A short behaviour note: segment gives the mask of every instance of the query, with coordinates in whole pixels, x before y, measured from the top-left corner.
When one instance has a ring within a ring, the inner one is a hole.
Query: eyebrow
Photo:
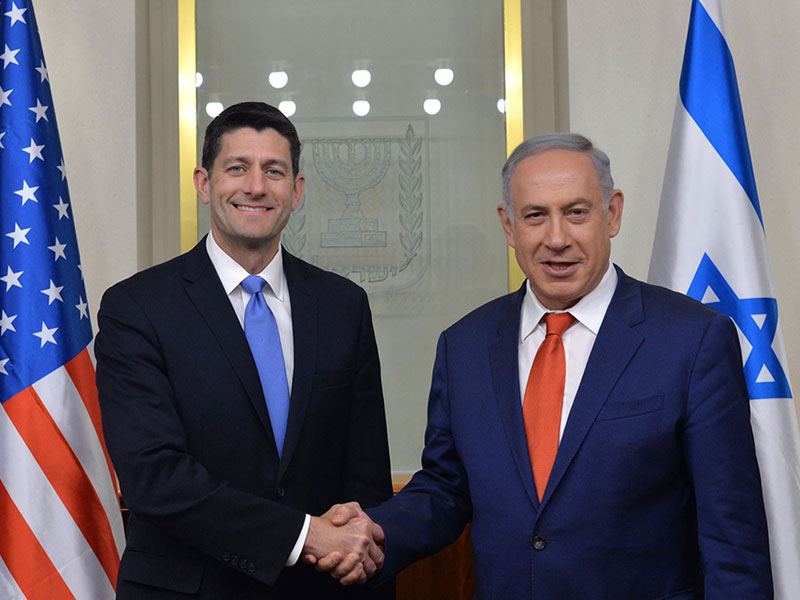
[[[249,164],[253,161],[250,157],[243,155],[235,155],[224,158],[222,164],[223,166],[235,163],[242,163]],[[270,158],[261,163],[261,166],[271,166],[276,165],[284,168],[288,168],[288,164],[285,160],[278,158]]]
[[[567,209],[573,208],[579,205],[587,205],[591,206],[592,202],[588,200],[583,198],[578,198],[568,203],[565,207]]]
[[[564,206],[559,208],[567,210],[575,207],[581,205],[591,205],[591,202],[589,200],[582,198],[578,198],[569,202]],[[534,203],[529,203],[520,208],[523,211],[527,210],[544,211],[549,211],[551,207]]]

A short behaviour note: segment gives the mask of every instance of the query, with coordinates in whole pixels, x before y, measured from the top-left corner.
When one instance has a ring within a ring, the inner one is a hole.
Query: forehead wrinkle
[[[563,150],[551,150],[528,157],[520,162],[513,174],[511,182],[513,187],[515,182],[521,187],[558,189],[579,185],[583,185],[600,190],[600,185],[591,158],[581,153]]]

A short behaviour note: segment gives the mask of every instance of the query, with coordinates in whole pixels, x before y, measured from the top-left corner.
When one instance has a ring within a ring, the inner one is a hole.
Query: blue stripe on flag
[[[0,403],[4,402],[79,354],[91,342],[92,334],[68,189],[49,80],[32,6],[21,0],[12,3],[0,1],[0,49],[9,48],[16,61],[4,62],[0,75],[0,131],[5,133],[0,142],[0,311]],[[12,14],[24,9],[22,20],[15,21]]]
[[[680,83],[680,97],[685,108],[743,187],[754,208],[763,228],[763,221],[752,166],[733,60],[726,41],[724,37],[699,0],[693,0]]]

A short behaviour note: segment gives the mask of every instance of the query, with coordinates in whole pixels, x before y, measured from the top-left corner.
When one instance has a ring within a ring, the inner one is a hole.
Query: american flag
[[[112,599],[124,537],[114,475],[103,440],[91,352],[92,332],[49,78],[30,0],[0,0],[3,21],[0,31],[0,243],[0,541],[0,599]]]

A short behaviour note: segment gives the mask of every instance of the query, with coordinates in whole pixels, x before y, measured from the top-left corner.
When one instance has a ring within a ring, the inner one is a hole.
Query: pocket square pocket
[[[664,401],[664,394],[633,400],[613,401],[608,401],[603,407],[597,417],[596,421],[602,421],[627,418],[643,415],[659,411],[663,409]]]

